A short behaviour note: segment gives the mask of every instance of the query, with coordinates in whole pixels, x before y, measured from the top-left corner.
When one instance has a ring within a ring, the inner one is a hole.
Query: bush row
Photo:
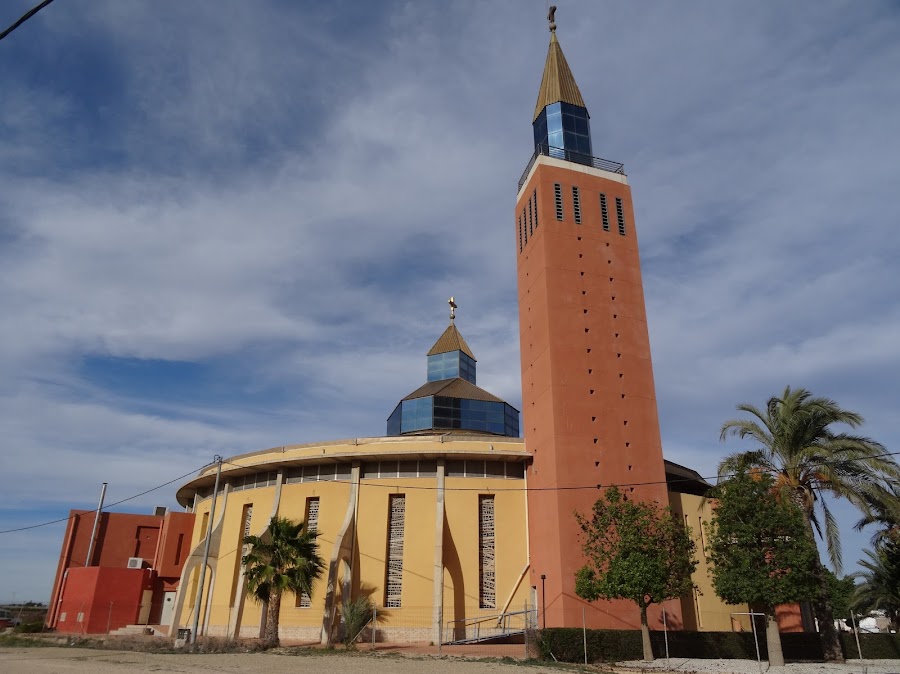
[[[672,631],[668,633],[669,657],[721,659],[756,659],[756,647],[752,632],[706,632]],[[635,630],[587,630],[588,662],[612,662],[641,659],[642,655],[641,634]],[[576,628],[550,628],[537,632],[536,644],[541,658],[548,660],[555,659],[566,662],[584,662],[584,636],[583,630]],[[814,633],[786,633],[781,635],[784,655],[788,661],[820,661],[824,659],[820,636]],[[896,634],[860,634],[859,638],[864,659],[900,659],[900,641]],[[845,658],[852,659],[859,658],[854,635],[841,633],[841,640]],[[658,631],[651,631],[651,640],[655,657],[665,657],[665,633]],[[759,633],[760,658],[768,659],[764,633]]]

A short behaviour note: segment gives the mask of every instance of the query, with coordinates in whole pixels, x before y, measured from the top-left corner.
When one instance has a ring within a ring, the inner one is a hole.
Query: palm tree
[[[867,509],[855,526],[858,531],[869,525],[874,525],[878,527],[872,538],[872,545],[876,546],[887,542],[900,543],[900,485],[895,483],[884,489],[867,496]]]
[[[900,476],[900,469],[881,444],[869,438],[831,430],[832,425],[843,424],[855,429],[863,423],[862,415],[841,408],[831,398],[815,397],[806,389],[787,387],[782,395],[770,398],[763,411],[750,404],[737,405],[737,410],[753,415],[751,419],[732,419],[723,424],[720,437],[723,441],[730,435],[756,440],[757,449],[728,455],[719,465],[719,479],[741,470],[762,471],[773,476],[776,490],[800,505],[809,536],[815,539],[815,532],[825,540],[830,560],[838,574],[843,566],[837,522],[822,495],[846,499],[867,514],[871,514],[871,504],[887,493],[887,480]],[[820,595],[814,603],[827,660],[843,660],[834,624],[824,570],[819,560]]]
[[[875,610],[883,610],[890,621],[892,630],[897,631],[900,626],[900,545],[890,542],[879,545],[874,550],[865,550],[868,560],[859,560],[858,564],[865,570],[852,574],[856,578],[860,578],[863,582],[857,586],[852,602],[852,609],[864,612]]]
[[[325,563],[318,554],[316,540],[318,534],[307,530],[305,522],[294,522],[290,519],[273,516],[266,531],[260,536],[245,536],[243,543],[250,546],[250,550],[242,558],[248,587],[254,597],[267,605],[266,624],[264,642],[265,647],[279,646],[279,626],[281,601],[284,591],[311,594],[313,581],[321,576]]]

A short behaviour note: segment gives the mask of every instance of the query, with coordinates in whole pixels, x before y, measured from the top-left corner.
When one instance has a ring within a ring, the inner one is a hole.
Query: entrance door
[[[160,618],[160,625],[170,625],[173,617],[176,592],[174,591],[166,591],[164,595],[163,603]]]
[[[138,624],[143,625],[148,624],[152,601],[152,590],[144,590],[143,592],[141,604],[139,613]]]

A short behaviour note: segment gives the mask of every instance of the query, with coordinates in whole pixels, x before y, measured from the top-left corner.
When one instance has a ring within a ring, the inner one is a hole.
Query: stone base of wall
[[[433,640],[432,628],[417,626],[413,627],[395,626],[379,626],[376,633],[376,642],[395,643],[431,643]],[[371,641],[371,632],[367,630],[364,633],[362,638],[368,635],[367,641]]]
[[[423,643],[427,644],[433,642],[433,633],[431,627],[414,626],[379,626],[375,634],[375,643]],[[281,625],[279,629],[279,637],[284,640],[316,643],[320,641],[321,628],[317,626],[289,626]],[[209,625],[205,632],[208,637],[227,637],[227,625]],[[260,636],[259,626],[241,626],[239,638],[256,638]],[[372,632],[370,628],[365,628],[357,641],[364,643],[372,643]]]
[[[321,627],[317,626],[287,626],[279,625],[279,635],[280,639],[287,640],[309,642],[319,643],[321,635]]]

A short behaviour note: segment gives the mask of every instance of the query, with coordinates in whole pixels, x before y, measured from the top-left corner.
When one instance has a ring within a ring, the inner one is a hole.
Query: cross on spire
[[[549,23],[549,29],[551,33],[556,31],[555,14],[558,6],[552,5],[549,9],[547,18]]]
[[[450,320],[454,322],[455,316],[455,310],[457,309],[457,305],[453,296],[451,296],[448,301],[450,308]]]

